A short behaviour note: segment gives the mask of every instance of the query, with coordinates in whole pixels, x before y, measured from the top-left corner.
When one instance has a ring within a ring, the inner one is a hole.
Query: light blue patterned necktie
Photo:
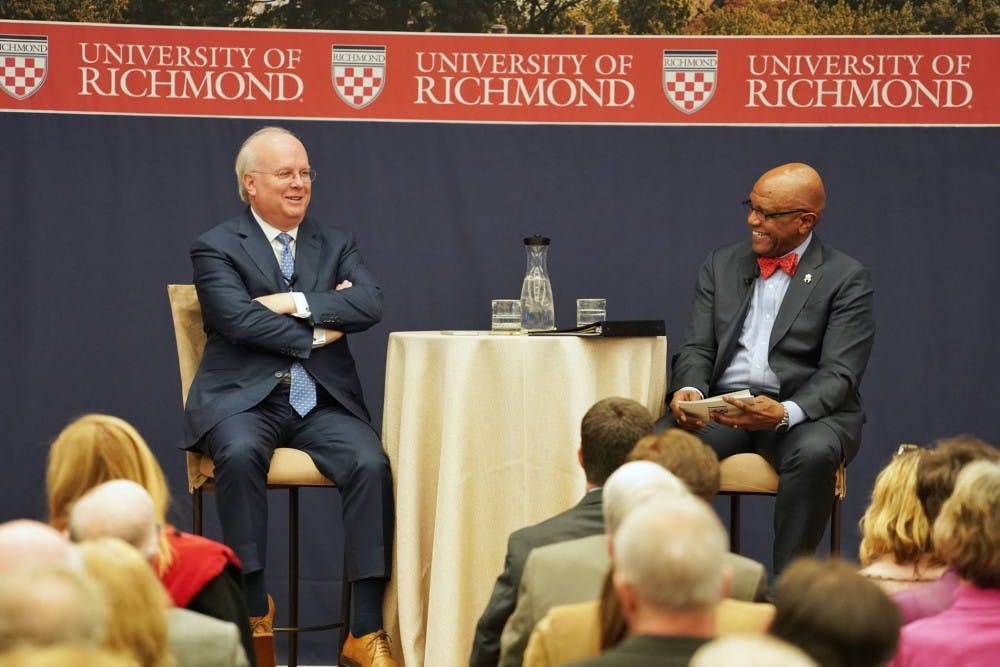
[[[289,403],[298,414],[303,417],[316,405],[316,383],[299,361],[294,361],[290,369],[291,381]],[[294,258],[291,251],[292,238],[288,233],[282,232],[277,237],[283,247],[280,262],[281,271],[291,292],[291,284],[294,271]]]

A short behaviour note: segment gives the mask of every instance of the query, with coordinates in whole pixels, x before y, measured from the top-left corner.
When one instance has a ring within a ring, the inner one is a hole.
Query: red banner
[[[178,28],[0,21],[0,111],[425,121],[638,124],[1000,125],[1000,37],[700,37],[536,36]]]

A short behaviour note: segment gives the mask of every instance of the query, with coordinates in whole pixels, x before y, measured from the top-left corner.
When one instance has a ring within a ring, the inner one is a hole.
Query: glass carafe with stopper
[[[555,329],[553,292],[547,270],[547,254],[550,242],[549,238],[536,235],[524,239],[527,267],[521,291],[522,309],[522,331],[538,331]]]

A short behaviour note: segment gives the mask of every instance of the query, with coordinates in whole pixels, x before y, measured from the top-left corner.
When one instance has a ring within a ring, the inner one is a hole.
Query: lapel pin
[[[804,276],[804,282],[808,284],[812,282],[812,275],[808,273]]]

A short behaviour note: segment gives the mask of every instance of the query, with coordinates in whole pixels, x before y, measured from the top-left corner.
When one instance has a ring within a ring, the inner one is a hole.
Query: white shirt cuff
[[[291,295],[295,303],[296,311],[292,316],[305,319],[311,316],[311,311],[303,293],[299,292],[290,292]]]
[[[315,348],[323,346],[326,342],[327,339],[326,330],[318,327],[314,327],[313,332],[313,340],[312,347]]]
[[[805,415],[803,410],[793,401],[785,401],[780,404],[787,410],[789,417],[789,428],[793,427],[802,422],[805,421]]]

